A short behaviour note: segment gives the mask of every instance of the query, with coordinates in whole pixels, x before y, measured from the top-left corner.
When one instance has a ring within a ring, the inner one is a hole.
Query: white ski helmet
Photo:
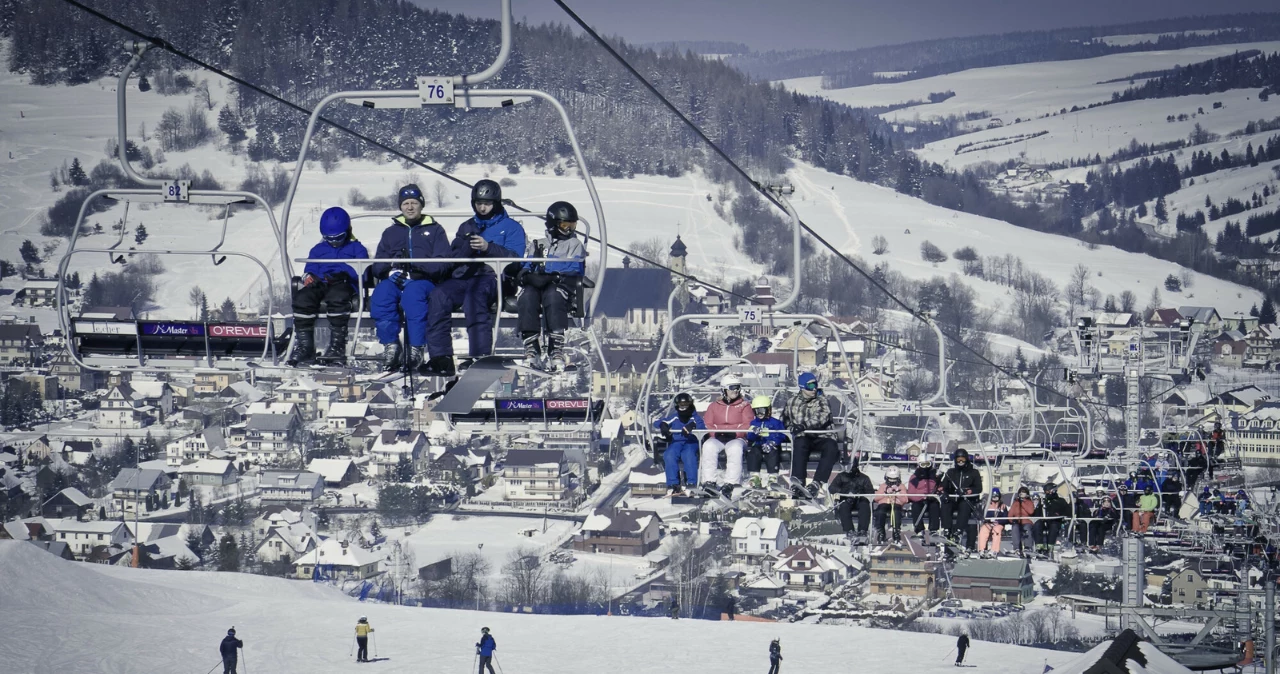
[[[721,381],[721,390],[727,390],[732,386],[741,386],[741,381],[739,377],[733,374],[726,374]]]
[[[932,460],[928,454],[923,453],[918,456],[917,463],[918,467],[928,467],[932,466]]]
[[[889,481],[896,481],[900,480],[900,473],[897,467],[891,467],[886,470],[885,475],[885,479]]]

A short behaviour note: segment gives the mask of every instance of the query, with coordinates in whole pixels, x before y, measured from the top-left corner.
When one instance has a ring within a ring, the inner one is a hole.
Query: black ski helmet
[[[490,628],[486,627],[482,627],[482,633],[487,634],[490,632]]]
[[[578,216],[576,209],[571,203],[564,201],[557,201],[548,207],[545,217],[546,229],[554,235],[564,236],[572,232],[576,227]],[[568,233],[561,229],[561,223],[574,223],[574,226],[569,228]]]
[[[674,403],[675,407],[678,409],[681,403],[687,403],[692,408],[694,404],[694,400],[690,394],[686,392],[681,392],[675,396]]]
[[[233,627],[228,630],[227,634],[230,636],[234,636],[236,633],[236,631],[234,627]]]
[[[472,188],[471,195],[471,203],[482,200],[493,201],[496,205],[500,205],[502,200],[501,187],[497,182],[487,179],[476,182]]]

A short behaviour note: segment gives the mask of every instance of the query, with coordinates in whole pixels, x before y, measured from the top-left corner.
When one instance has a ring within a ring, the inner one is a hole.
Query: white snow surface
[[[241,662],[250,671],[280,674],[362,671],[349,654],[356,617],[366,614],[375,630],[373,642],[382,672],[464,671],[473,666],[474,646],[483,625],[494,630],[499,665],[526,674],[620,671],[630,674],[666,673],[676,663],[714,674],[731,674],[767,665],[768,641],[780,637],[786,665],[800,671],[828,670],[856,661],[860,671],[899,671],[906,661],[918,673],[955,671],[947,652],[955,645],[952,637],[841,626],[702,621],[620,617],[523,615],[404,607],[357,602],[328,587],[314,583],[228,573],[138,570],[62,561],[27,543],[0,540],[0,602],[7,614],[21,616],[23,628],[0,631],[0,659],[6,671],[46,674],[206,671],[219,661],[217,645],[232,624],[245,644]],[[976,641],[965,659],[985,672],[1040,674],[1045,663],[1057,667],[1074,660],[1074,654]]]

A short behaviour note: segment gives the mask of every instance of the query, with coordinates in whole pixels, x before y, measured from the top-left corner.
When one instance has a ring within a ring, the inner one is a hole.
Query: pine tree
[[[1167,207],[1164,196],[1160,196],[1155,203],[1154,214],[1157,220],[1160,224],[1164,224],[1168,222],[1168,214]]]
[[[23,241],[20,248],[20,254],[25,264],[29,266],[38,264],[42,261],[39,252],[34,244],[31,240],[28,239]]]
[[[141,76],[138,83],[138,88],[140,92],[147,92],[151,90],[151,85],[146,77],[147,76]]]
[[[1258,315],[1259,323],[1263,325],[1275,325],[1277,320],[1276,310],[1270,298],[1269,297],[1264,299],[1263,303]]]
[[[225,533],[220,541],[218,549],[218,570],[234,572],[239,571],[241,561],[239,548],[235,538],[229,533]]]
[[[238,320],[238,313],[234,302],[228,296],[221,305],[218,312],[218,320],[225,322],[234,322]]]
[[[135,232],[135,243],[140,245],[147,239],[148,235],[145,225],[139,223],[139,224]]]
[[[246,139],[247,135],[243,126],[229,106],[224,106],[219,113],[218,118],[218,127],[227,137],[228,143],[235,144],[242,142]]]
[[[89,185],[89,179],[78,158],[78,157],[72,159],[71,164],[68,170],[68,176],[72,184],[78,186]]]

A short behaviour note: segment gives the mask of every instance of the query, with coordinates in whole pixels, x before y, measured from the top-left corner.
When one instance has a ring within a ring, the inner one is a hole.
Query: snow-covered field
[[[356,617],[366,614],[374,628],[379,672],[462,672],[473,666],[474,647],[481,625],[491,627],[498,645],[498,663],[506,669],[527,674],[622,671],[632,674],[659,674],[681,669],[730,674],[767,666],[768,641],[781,638],[786,671],[838,670],[856,665],[857,671],[898,672],[908,662],[913,673],[955,671],[947,654],[955,643],[951,637],[837,626],[679,620],[592,616],[535,616],[361,604],[322,585],[240,574],[138,570],[61,561],[27,543],[0,541],[0,606],[22,626],[0,631],[0,670],[36,674],[163,672],[206,672],[218,662],[217,644],[232,624],[245,644],[241,666],[249,671],[285,674],[360,670],[349,653]],[[976,641],[965,659],[987,673],[1041,674],[1046,663],[1059,668],[1078,655]]]

